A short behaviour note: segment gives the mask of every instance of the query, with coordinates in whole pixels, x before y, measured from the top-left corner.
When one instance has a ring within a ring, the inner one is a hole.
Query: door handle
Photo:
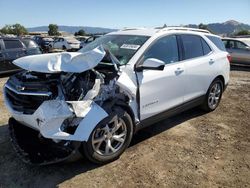
[[[209,64],[213,64],[215,61],[212,59],[210,59],[209,62]]]
[[[184,70],[181,68],[177,68],[175,71],[175,72],[177,75],[182,73]]]

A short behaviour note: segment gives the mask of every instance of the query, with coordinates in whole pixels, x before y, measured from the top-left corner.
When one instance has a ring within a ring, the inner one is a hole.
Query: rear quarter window
[[[221,39],[218,37],[206,35],[207,38],[214,43],[216,47],[223,51],[226,51],[225,46]]]
[[[8,40],[4,40],[5,48],[8,49],[23,48],[23,47],[22,43],[18,40],[10,40],[6,39]]]
[[[205,40],[201,38],[202,45],[203,49],[203,54],[206,55],[210,53],[212,51],[210,47],[206,42]]]

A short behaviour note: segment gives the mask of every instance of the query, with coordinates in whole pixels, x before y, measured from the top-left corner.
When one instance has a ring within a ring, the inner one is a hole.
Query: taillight
[[[227,58],[229,62],[230,64],[232,59],[232,58],[230,54],[229,55],[228,53]]]

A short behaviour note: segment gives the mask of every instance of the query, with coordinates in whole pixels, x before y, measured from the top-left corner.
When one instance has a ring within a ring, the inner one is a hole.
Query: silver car
[[[225,38],[221,40],[224,42],[226,50],[230,53],[232,59],[231,60],[232,63],[240,64],[245,65],[250,65],[250,38]]]

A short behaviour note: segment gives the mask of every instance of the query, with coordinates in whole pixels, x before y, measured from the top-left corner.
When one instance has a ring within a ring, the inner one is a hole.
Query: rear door
[[[200,36],[198,35],[184,34],[180,36],[182,42],[183,48],[184,63],[186,72],[185,86],[185,91],[184,102],[187,102],[202,96],[206,93],[209,86],[211,82],[211,80],[214,74],[214,71],[215,59],[213,59],[212,51],[211,49],[204,39]]]
[[[244,42],[238,41],[234,41],[235,47],[233,52],[235,57],[235,60],[239,62],[240,63],[246,63],[250,64],[250,51],[246,44],[242,43]]]
[[[62,38],[57,38],[59,39],[55,39],[54,44],[53,48],[54,47],[56,49],[61,49],[62,47]]]

